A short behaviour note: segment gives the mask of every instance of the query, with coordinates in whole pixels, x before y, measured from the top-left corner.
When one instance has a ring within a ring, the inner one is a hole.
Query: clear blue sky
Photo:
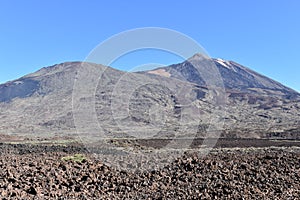
[[[238,62],[278,81],[300,92],[300,68],[299,64],[300,54],[300,0],[253,0],[249,1],[235,0],[187,0],[183,1],[167,0],[86,0],[51,0],[47,1],[33,0],[0,0],[0,82],[4,82],[37,70],[42,67],[68,61],[84,60],[88,53],[101,42],[113,35],[126,30],[141,27],[161,27],[173,29],[183,33],[193,38],[205,48],[211,57],[217,57]],[[164,60],[164,56],[160,56],[158,60],[152,60],[157,63],[169,63],[173,61],[169,59]],[[145,62],[140,55],[141,65]],[[125,64],[123,69],[127,70]]]

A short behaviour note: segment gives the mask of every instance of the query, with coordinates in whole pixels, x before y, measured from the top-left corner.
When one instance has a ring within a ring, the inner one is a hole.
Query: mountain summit
[[[77,131],[92,122],[87,121],[89,113],[84,113],[83,105],[89,105],[95,113],[98,125],[106,136],[122,137],[142,135],[152,137],[171,137],[175,134],[181,137],[190,137],[193,131],[196,137],[203,137],[210,132],[221,131],[221,137],[232,138],[300,138],[300,94],[293,90],[279,83],[235,62],[221,59],[207,59],[197,54],[184,62],[143,72],[129,73],[120,71],[103,65],[79,62],[68,62],[44,68],[36,72],[7,83],[0,85],[0,134],[13,134],[30,137],[47,137],[56,135],[75,136]],[[213,100],[215,96],[207,83],[206,75],[213,79],[215,71],[209,71],[207,63],[213,64],[218,71],[222,82],[224,100],[222,105],[215,104]],[[218,126],[212,121],[217,118],[225,124]],[[91,88],[89,84],[94,79],[96,88]],[[79,79],[89,81],[78,85]],[[220,112],[218,107],[222,107],[225,112]],[[73,95],[75,90],[80,98]],[[98,72],[93,74],[92,69]],[[84,77],[78,75],[82,72]],[[78,125],[78,121],[83,123]]]
[[[258,89],[264,90],[266,94],[297,95],[295,96],[299,95],[297,92],[283,85],[278,82],[271,79],[256,72],[233,61],[227,61],[219,58],[217,59],[212,59],[210,65],[215,65],[221,75],[225,88],[232,90],[237,90],[243,92],[252,92]],[[198,85],[205,85],[205,82],[199,73],[199,72],[191,62],[191,60],[195,60],[201,62],[205,58],[200,54],[196,54],[186,61],[182,63],[176,64],[166,67],[159,68],[155,70],[150,71],[150,73],[158,72],[163,71],[171,77],[189,81]]]

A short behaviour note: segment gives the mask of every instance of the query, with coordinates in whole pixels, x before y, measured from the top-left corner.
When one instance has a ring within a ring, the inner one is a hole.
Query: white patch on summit
[[[230,62],[219,58],[215,60],[217,61],[215,62],[217,62],[222,65],[222,66],[226,68],[234,71],[237,72],[235,68],[232,66]]]
[[[14,84],[17,85],[23,84],[23,82],[21,81],[15,81]]]

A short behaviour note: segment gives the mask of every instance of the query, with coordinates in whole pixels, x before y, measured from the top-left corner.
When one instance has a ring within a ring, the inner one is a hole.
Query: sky
[[[249,1],[233,0],[187,0],[183,1],[167,0],[86,0],[53,0],[49,1],[31,0],[0,0],[0,83],[15,79],[44,67],[68,61],[83,61],[96,46],[114,35],[127,30],[145,27],[160,27],[174,30],[186,35],[199,43],[211,57],[235,61],[260,73],[276,80],[296,90],[300,91],[300,37],[300,0],[253,0]],[[146,63],[152,63],[169,64],[179,62],[177,57],[164,52],[153,52],[145,51],[136,53],[114,63],[113,67],[123,70],[130,70],[134,67]]]

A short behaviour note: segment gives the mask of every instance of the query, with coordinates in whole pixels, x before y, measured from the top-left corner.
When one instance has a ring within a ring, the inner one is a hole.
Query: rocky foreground
[[[79,146],[58,146],[23,144],[1,144],[0,145],[0,195],[2,199],[123,199],[299,199],[300,195],[300,147],[233,148],[214,149],[208,156],[201,158],[195,153],[187,153],[167,166],[159,170],[135,173],[115,170],[85,153],[84,149]]]

